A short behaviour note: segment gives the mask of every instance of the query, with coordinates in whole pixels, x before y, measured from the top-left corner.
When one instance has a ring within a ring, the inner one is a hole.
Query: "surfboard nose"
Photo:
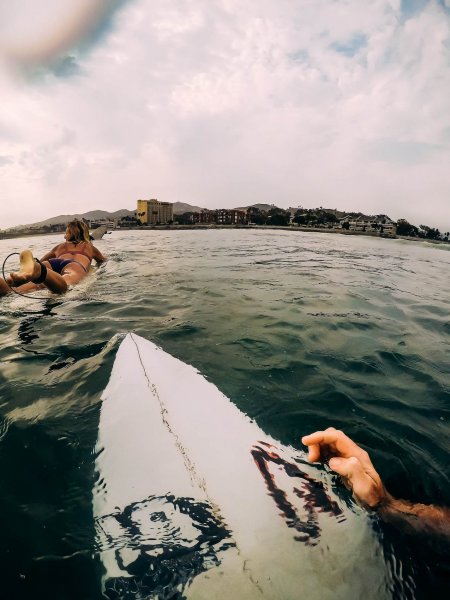
[[[325,471],[308,464],[304,453],[285,446],[268,436],[197,370],[168,354],[151,342],[132,332],[125,336],[118,350],[109,382],[102,396],[96,463],[99,483],[94,493],[94,514],[99,528],[98,539],[106,572],[105,585],[112,579],[125,590],[130,580],[150,582],[159,565],[159,555],[174,561],[176,555],[203,542],[187,579],[172,579],[186,586],[185,597],[228,599],[231,588],[244,590],[237,598],[258,598],[261,593],[266,600],[297,600],[300,592],[315,600],[355,597],[379,600],[383,595],[386,570],[367,518],[351,511],[333,491],[333,481]],[[175,561],[172,565],[176,572],[184,567]]]

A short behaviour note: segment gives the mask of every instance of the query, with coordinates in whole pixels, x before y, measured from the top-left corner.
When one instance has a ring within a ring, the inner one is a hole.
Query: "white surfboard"
[[[101,240],[107,231],[108,230],[107,226],[103,225],[101,225],[95,229],[90,231],[90,237],[95,241]]]
[[[104,569],[102,588],[106,598],[130,598],[255,599],[292,600],[304,597],[320,599],[381,598],[390,597],[388,569],[367,515],[358,508],[350,510],[343,499],[334,492],[332,477],[322,469],[309,465],[303,452],[284,446],[266,434],[194,368],[171,356],[152,343],[134,334],[128,334],[119,347],[109,383],[102,396],[96,463],[97,477],[93,501],[98,547]]]

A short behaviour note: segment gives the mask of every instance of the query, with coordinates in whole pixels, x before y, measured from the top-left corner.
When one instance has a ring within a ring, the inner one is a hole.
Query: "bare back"
[[[84,266],[87,271],[92,261],[96,256],[95,247],[89,242],[64,242],[55,247],[54,252],[56,258],[67,259],[71,259],[76,261]]]
[[[52,258],[56,258],[66,260],[73,260],[75,265],[77,264],[82,265],[83,269],[88,270],[92,260],[94,260],[99,264],[105,262],[107,258],[90,242],[82,241],[80,242],[64,242],[58,245],[42,257],[42,261],[48,260]]]

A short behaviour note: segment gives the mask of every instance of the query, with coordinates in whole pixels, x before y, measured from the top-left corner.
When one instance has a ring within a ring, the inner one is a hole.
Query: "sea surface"
[[[390,493],[414,501],[450,505],[450,246],[353,236],[269,230],[188,230],[180,231],[113,231],[96,244],[110,260],[62,298],[39,292],[40,299],[12,295],[0,299],[0,429],[1,599],[101,599],[100,584],[102,569],[96,545],[92,510],[95,452],[102,391],[107,384],[118,346],[125,333],[133,331],[198,369],[270,435],[299,449],[301,435],[330,426],[342,429],[368,450]],[[408,598],[449,597],[449,558],[445,551],[420,552],[424,545],[380,528],[387,552],[394,552],[401,573],[410,580]],[[38,257],[63,239],[58,235],[0,241],[0,260],[28,245]],[[17,255],[7,260],[6,271],[16,268]]]

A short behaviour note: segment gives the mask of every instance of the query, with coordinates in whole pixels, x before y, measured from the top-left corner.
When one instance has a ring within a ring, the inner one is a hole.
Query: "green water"
[[[168,352],[199,369],[269,434],[298,448],[301,435],[331,425],[340,427],[369,450],[391,493],[417,501],[450,505],[450,251],[450,247],[383,239],[297,232],[238,230],[114,232],[97,244],[111,260],[65,297],[34,300],[12,296],[1,299],[1,373],[0,452],[2,536],[2,598],[100,599],[101,566],[96,549],[92,513],[92,492],[100,394],[107,383],[121,335],[132,330],[162,346]],[[433,592],[437,598],[449,582],[447,557],[427,559],[412,551],[401,537],[393,542],[393,550],[412,583],[414,597]],[[0,257],[29,245],[39,255],[60,241],[59,236],[0,241]]]

